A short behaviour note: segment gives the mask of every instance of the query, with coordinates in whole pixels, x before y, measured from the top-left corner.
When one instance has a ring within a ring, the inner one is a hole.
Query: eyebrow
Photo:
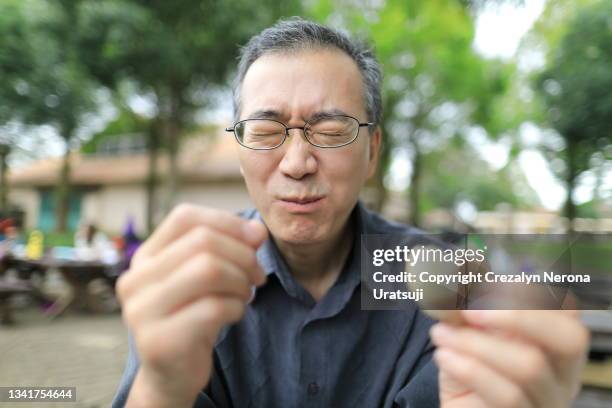
[[[249,119],[269,119],[280,120],[283,115],[279,111],[271,109],[265,109],[261,110],[257,110],[248,116]],[[309,116],[305,121],[307,122],[338,115],[349,116],[347,113],[339,109],[334,109],[318,111]]]
[[[258,110],[254,112],[248,116],[248,119],[273,119],[277,120],[281,118],[281,116],[282,116],[280,112],[272,109],[266,109],[262,110]]]
[[[347,113],[339,109],[329,109],[331,110],[319,111],[314,113],[309,117],[307,121],[312,121],[339,115],[344,116],[349,116]]]

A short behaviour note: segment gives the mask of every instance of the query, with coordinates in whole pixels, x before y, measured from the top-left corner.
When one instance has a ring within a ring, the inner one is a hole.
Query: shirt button
[[[317,394],[319,390],[319,385],[315,382],[313,382],[308,385],[308,391],[309,395],[313,395],[313,396]]]

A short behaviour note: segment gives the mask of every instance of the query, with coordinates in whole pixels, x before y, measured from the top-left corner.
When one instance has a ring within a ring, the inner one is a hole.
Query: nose
[[[301,129],[292,128],[288,131],[293,132],[284,143],[285,147],[284,155],[279,165],[279,170],[285,175],[291,178],[298,180],[316,172],[318,165],[316,157],[313,154],[314,147],[307,141]]]

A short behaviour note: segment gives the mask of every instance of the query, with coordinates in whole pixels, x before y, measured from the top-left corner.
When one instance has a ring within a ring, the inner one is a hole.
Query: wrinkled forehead
[[[330,48],[314,48],[268,53],[258,58],[249,68],[242,82],[240,119],[250,118],[255,113],[266,112],[271,113],[281,120],[306,120],[316,113],[323,111],[343,113],[365,120],[367,118],[364,94],[364,81],[355,61],[343,51]]]

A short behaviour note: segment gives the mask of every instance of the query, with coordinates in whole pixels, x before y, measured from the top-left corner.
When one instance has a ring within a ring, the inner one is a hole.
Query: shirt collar
[[[353,223],[354,227],[353,244],[343,269],[334,286],[341,286],[351,293],[360,281],[360,250],[361,234],[367,233],[366,231],[370,215],[361,201],[358,201],[355,206],[349,218],[349,222]],[[276,275],[287,292],[292,296],[301,298],[305,297],[295,281],[289,274],[288,268],[282,257],[278,248],[272,239],[268,238],[257,251],[257,258],[260,265],[268,277],[273,274]],[[263,222],[261,215],[257,210],[252,218]]]

